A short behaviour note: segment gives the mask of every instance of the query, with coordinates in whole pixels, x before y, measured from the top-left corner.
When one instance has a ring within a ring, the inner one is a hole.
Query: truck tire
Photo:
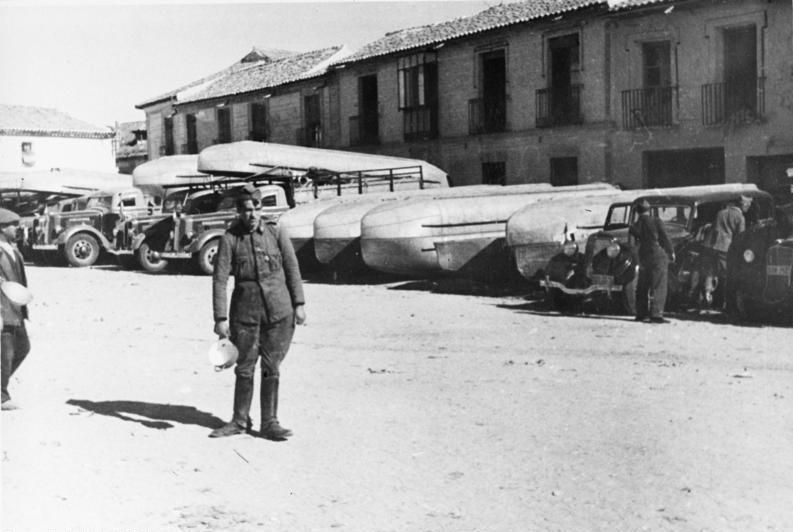
[[[69,264],[76,267],[85,267],[92,266],[98,259],[100,252],[100,247],[99,243],[95,237],[87,233],[77,233],[68,239],[64,248],[64,255]]]
[[[148,243],[143,242],[137,252],[137,258],[140,265],[144,270],[150,273],[159,273],[166,269],[168,262],[167,260],[155,257]]]
[[[219,245],[217,237],[205,243],[199,252],[195,254],[195,259],[197,267],[200,273],[207,275],[212,275],[214,268],[215,257],[216,257]]]

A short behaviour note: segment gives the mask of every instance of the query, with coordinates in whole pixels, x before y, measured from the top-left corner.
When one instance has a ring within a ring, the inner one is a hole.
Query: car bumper
[[[596,282],[585,288],[573,288],[566,286],[563,282],[553,281],[547,277],[540,280],[540,285],[548,289],[557,289],[568,295],[585,296],[600,292],[605,292],[610,293],[623,291],[623,286],[618,284],[614,284],[613,281]]]

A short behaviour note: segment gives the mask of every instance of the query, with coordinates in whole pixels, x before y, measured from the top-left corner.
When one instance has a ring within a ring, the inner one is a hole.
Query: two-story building
[[[53,168],[66,168],[116,173],[113,141],[114,133],[111,128],[96,126],[55,109],[30,106],[0,104],[0,172],[20,172],[40,170],[49,170]]]
[[[160,155],[193,154],[210,145],[243,140],[252,140],[311,146],[324,146],[328,136],[337,137],[339,110],[334,106],[339,99],[334,93],[335,87],[328,84],[325,77],[328,65],[347,53],[341,45],[302,53],[281,53],[275,55],[255,49],[241,60],[222,72],[197,81],[162,96],[140,103],[136,107],[146,112],[150,160]]]
[[[790,0],[551,0],[500,4],[469,17],[395,31],[349,54],[336,47],[275,59],[256,52],[224,71],[137,106],[147,112],[150,159],[165,153],[194,153],[214,143],[251,139],[422,158],[447,170],[454,184],[547,182],[560,185],[606,180],[632,188],[749,181],[769,190],[789,185],[784,171],[793,165],[793,30]]]
[[[342,143],[352,148],[427,159],[447,170],[455,183],[548,181],[559,185],[605,180],[631,187],[750,181],[772,189],[793,161],[793,51],[791,47],[791,2],[769,0],[627,0],[617,1],[568,0],[557,2],[524,2],[499,5],[467,18],[394,32],[358,50],[336,66],[341,98]]]

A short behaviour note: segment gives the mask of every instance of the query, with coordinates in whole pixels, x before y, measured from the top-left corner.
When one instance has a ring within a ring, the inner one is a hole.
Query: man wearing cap
[[[2,331],[0,335],[0,347],[2,359],[2,411],[19,409],[17,404],[12,401],[8,389],[8,385],[11,377],[19,367],[29,352],[30,345],[24,321],[28,316],[27,307],[16,304],[5,295],[4,291],[0,290],[0,315],[2,319]],[[23,258],[15,245],[20,218],[17,214],[9,210],[0,208],[0,284],[9,281],[19,283],[26,287],[27,283]]]
[[[291,431],[280,426],[277,416],[280,366],[290,346],[296,324],[303,324],[306,318],[301,276],[295,252],[286,232],[275,223],[260,220],[259,191],[249,184],[244,187],[237,201],[238,218],[221,237],[215,261],[213,277],[213,310],[215,323],[214,332],[221,338],[230,337],[240,353],[235,368],[235,389],[232,421],[210,433],[210,437],[223,437],[243,433],[252,428],[249,413],[252,401],[256,363],[260,357],[262,380],[260,390],[261,420],[261,436],[271,440],[284,440],[292,435]],[[227,314],[227,282],[230,275],[236,277],[229,310]]]
[[[728,204],[718,212],[713,223],[709,237],[709,241],[705,245],[712,250],[714,267],[709,269],[704,285],[705,299],[708,304],[712,303],[712,294],[718,285],[717,280],[726,278],[727,262],[727,253],[734,237],[746,230],[746,215],[752,204],[752,198],[742,195],[737,201]]]
[[[666,233],[662,222],[650,214],[650,204],[646,199],[635,205],[635,210],[639,215],[638,220],[629,229],[630,233],[636,240],[638,245],[639,271],[636,289],[636,321],[649,321],[653,323],[665,323],[663,316],[667,293],[668,271],[669,260],[675,261],[674,249]],[[650,302],[650,291],[652,291],[652,299]]]

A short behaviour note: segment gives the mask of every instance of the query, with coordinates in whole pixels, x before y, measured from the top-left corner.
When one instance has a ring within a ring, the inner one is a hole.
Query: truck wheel
[[[98,260],[100,249],[99,244],[96,238],[87,233],[79,233],[69,238],[64,249],[64,254],[69,264],[76,267],[85,267],[93,265]]]
[[[744,294],[742,290],[738,289],[730,289],[725,296],[727,298],[726,305],[728,314],[735,320],[739,322],[745,322],[750,321],[754,311],[752,303]]]
[[[218,239],[213,239],[203,245],[200,251],[196,255],[195,259],[200,273],[207,275],[212,275],[214,268],[214,264],[218,249]]]
[[[142,243],[137,252],[138,261],[144,270],[151,273],[158,273],[163,271],[168,265],[168,261],[154,256],[154,253],[146,242]]]

